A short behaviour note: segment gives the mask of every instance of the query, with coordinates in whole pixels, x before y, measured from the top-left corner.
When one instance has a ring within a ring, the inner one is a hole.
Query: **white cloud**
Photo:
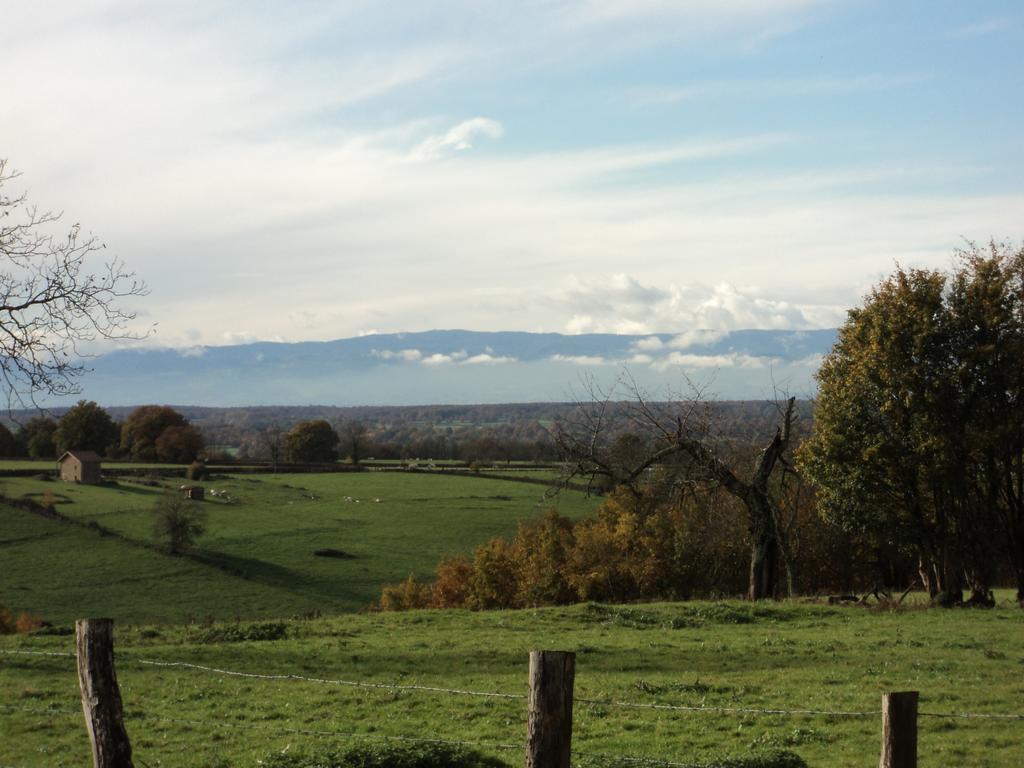
[[[424,357],[420,350],[410,348],[396,351],[392,350],[382,350],[372,349],[370,353],[373,356],[385,360],[399,360],[405,362],[415,362],[419,361]]]
[[[440,353],[435,353],[422,358],[421,363],[428,366],[435,366],[444,365],[466,360],[468,356],[464,350],[459,351],[446,354]]]
[[[587,355],[568,355],[556,354],[548,358],[552,361],[566,363],[583,366],[595,366],[616,364],[618,361],[599,356]]]
[[[199,346],[193,346],[191,347],[184,347],[176,349],[179,355],[190,358],[201,357],[206,353],[206,348]]]
[[[665,346],[663,341],[658,336],[653,336],[637,341],[633,344],[635,349],[646,351],[656,351],[660,350]]]
[[[237,345],[250,344],[262,341],[268,341],[279,342],[282,340],[280,336],[276,335],[268,338],[254,331],[226,331],[221,334],[222,343],[226,345]]]
[[[669,342],[668,346],[674,349],[685,349],[695,346],[700,346],[713,344],[728,336],[728,331],[721,330],[693,329],[684,332],[673,337]]]
[[[753,287],[740,288],[724,282],[712,287],[698,284],[650,286],[629,275],[616,273],[607,279],[571,279],[567,288],[553,297],[550,302],[571,317],[565,327],[568,333],[606,333],[643,334],[681,331],[667,344],[676,349],[719,341],[728,331],[744,329],[778,329],[795,330],[836,326],[842,321],[844,309],[831,305],[804,305],[764,296],[762,291]],[[665,344],[656,337],[649,337],[635,344],[636,349],[653,352]]]
[[[506,356],[496,356],[486,351],[485,353],[474,355],[467,358],[460,363],[464,365],[487,364],[504,364],[517,362],[516,357]]]
[[[496,139],[500,138],[504,133],[503,126],[498,121],[488,118],[476,117],[459,123],[443,134],[428,137],[413,150],[412,157],[418,160],[432,160],[442,156],[447,150],[460,151],[471,149],[477,137]]]
[[[715,369],[741,367],[746,368],[764,368],[776,362],[772,358],[733,353],[713,355],[704,355],[675,352],[671,352],[666,356],[657,360],[652,365],[653,369],[663,371],[672,367],[678,367],[686,369]]]

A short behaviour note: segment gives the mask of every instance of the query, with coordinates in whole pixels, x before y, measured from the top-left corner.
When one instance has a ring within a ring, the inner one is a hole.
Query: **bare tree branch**
[[[121,305],[124,299],[146,295],[148,289],[118,258],[111,258],[97,272],[90,269],[92,257],[106,247],[93,236],[82,236],[80,225],[74,223],[64,236],[55,236],[51,231],[61,214],[40,210],[29,203],[25,194],[10,194],[5,190],[20,174],[7,170],[7,161],[0,158],[0,377],[9,408],[36,405],[37,395],[62,397],[80,391],[76,380],[87,370],[80,360],[87,355],[82,345],[97,339],[137,339],[142,336],[130,328],[137,315]]]

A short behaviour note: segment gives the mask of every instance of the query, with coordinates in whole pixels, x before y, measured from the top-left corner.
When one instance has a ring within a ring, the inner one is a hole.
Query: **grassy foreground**
[[[192,558],[172,557],[142,545],[152,545],[152,509],[163,490],[123,479],[117,486],[85,486],[27,478],[0,478],[0,492],[9,498],[41,501],[48,492],[57,511],[71,520],[104,528],[64,524],[0,503],[0,604],[37,614],[50,621],[69,621],[84,614],[111,616],[123,622],[169,623],[214,617],[221,619],[273,617],[357,610],[377,600],[384,583],[400,581],[411,573],[429,577],[441,557],[470,551],[493,536],[514,533],[517,522],[556,506],[562,514],[576,518],[593,511],[599,501],[570,490],[548,499],[543,486],[472,477],[386,472],[229,476],[203,482],[209,493],[202,506],[208,513],[208,527]],[[335,549],[335,558],[314,555],[320,549]],[[161,481],[176,488],[183,480]],[[228,495],[213,498],[211,489]]]
[[[790,749],[817,767],[877,765],[882,691],[921,690],[923,712],[1024,713],[1024,612],[1005,603],[993,611],[916,609],[894,612],[794,604],[695,603],[623,606],[588,605],[517,612],[425,612],[355,615],[278,623],[118,629],[118,672],[135,752],[147,766],[255,766],[267,755],[312,744],[350,744],[396,736],[457,739],[513,747],[483,749],[511,765],[521,764],[526,701],[346,686],[305,681],[245,679],[184,668],[142,665],[140,661],[180,661],[240,671],[525,694],[527,651],[540,647],[578,652],[574,744],[577,765],[624,765],[594,755],[658,758],[683,762],[774,748]],[[88,746],[80,712],[73,657],[0,654],[0,766],[87,766]],[[1017,767],[1024,763],[1024,720],[921,718],[920,766]],[[867,717],[671,711],[582,702],[578,699],[768,709],[812,709],[871,713]],[[73,651],[71,636],[0,637],[0,650]]]

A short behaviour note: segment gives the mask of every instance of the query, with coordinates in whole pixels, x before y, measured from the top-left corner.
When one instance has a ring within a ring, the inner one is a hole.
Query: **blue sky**
[[[96,0],[44,4],[0,1],[5,41],[5,95],[0,105],[0,148],[35,200],[94,231],[153,287],[138,307],[145,322],[158,324],[152,343],[183,346],[261,339],[300,340],[446,327],[496,330],[652,333],[706,329],[830,327],[895,265],[946,267],[961,240],[1020,239],[1024,218],[1022,110],[1024,6],[1017,2],[874,2],[863,0],[537,0],[531,2],[157,3]]]

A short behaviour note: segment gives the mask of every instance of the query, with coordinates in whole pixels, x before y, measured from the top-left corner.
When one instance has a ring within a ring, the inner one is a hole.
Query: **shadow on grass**
[[[246,580],[269,586],[288,590],[306,599],[324,599],[333,602],[359,599],[357,594],[338,589],[338,581],[325,581],[283,566],[254,558],[243,557],[216,551],[198,551],[191,555],[193,560]]]

